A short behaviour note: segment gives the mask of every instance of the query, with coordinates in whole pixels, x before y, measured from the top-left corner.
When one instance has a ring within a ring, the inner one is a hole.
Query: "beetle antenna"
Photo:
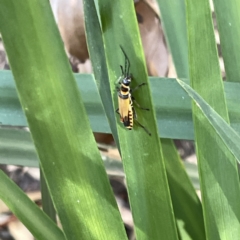
[[[121,45],[120,46],[120,47],[125,57],[125,75],[128,76],[129,76],[130,64],[130,63],[129,59],[127,55],[123,49]]]

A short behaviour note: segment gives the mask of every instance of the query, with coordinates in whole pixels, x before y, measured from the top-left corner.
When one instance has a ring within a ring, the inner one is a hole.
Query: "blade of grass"
[[[78,88],[83,99],[84,104],[90,120],[91,126],[94,132],[102,132],[111,133],[108,122],[107,123],[104,111],[96,85],[92,75],[88,74],[75,74],[75,78],[77,82]],[[0,117],[2,124],[6,125],[27,126],[26,116],[24,115],[18,98],[14,81],[11,71],[0,71]]]
[[[109,123],[115,142],[118,148],[120,152],[120,147],[117,132],[115,117],[115,113],[112,100],[111,102],[111,92],[109,82],[107,67],[104,49],[101,29],[97,12],[95,5],[94,0],[84,0],[83,2],[84,10],[84,14],[86,34],[88,49],[93,68],[93,70],[96,82],[101,98]],[[104,79],[104,81],[101,80]]]
[[[148,85],[148,81],[144,61],[133,3],[130,1],[111,1],[103,0],[99,2],[99,9],[104,43],[106,54],[112,97],[114,105],[117,110],[117,96],[115,83],[121,74],[120,65],[124,65],[124,56],[120,48],[121,44],[129,59],[131,65],[130,70],[133,77],[131,88],[145,81],[147,85],[138,90],[134,94],[139,104],[145,107],[150,107],[151,111],[147,112],[142,112],[137,109],[139,120],[143,125],[147,127],[152,134],[151,138],[145,131],[135,124],[134,129],[130,132],[121,125],[119,121],[119,116],[116,115],[117,127],[123,162],[126,177],[130,203],[133,215],[135,231],[137,239],[177,239],[176,228],[172,210],[171,202],[164,165],[162,153],[156,125],[152,102]]]
[[[161,140],[167,173],[169,186],[173,205],[174,213],[181,238],[181,239],[186,239],[187,235],[188,237],[187,239],[201,240],[206,239],[205,234],[203,216],[201,203],[191,182],[187,174],[182,162],[174,145],[172,140],[166,139],[161,139]]]
[[[15,79],[17,88],[21,103],[26,115],[31,132],[39,157],[42,169],[65,234],[68,239],[125,239],[126,235],[124,227],[98,150],[75,82],[50,8],[49,1],[42,1],[30,0],[17,2],[0,0],[0,28]]]
[[[202,206],[190,181],[185,170],[183,168],[172,140],[164,139],[162,143],[166,168],[168,176],[168,180],[173,203],[174,212],[177,220],[178,231],[182,239],[205,239],[205,232],[203,220]],[[165,33],[170,49],[177,74],[180,77],[189,78],[188,57],[188,50],[186,26],[185,3],[183,0],[177,1],[166,1],[158,0],[161,12],[161,18],[164,27]],[[176,178],[174,172],[178,172],[177,177]]]
[[[179,1],[171,0],[166,1],[164,0],[157,0],[160,9],[161,15],[161,19],[163,23],[165,35],[170,49],[175,67],[178,77],[184,78],[188,78],[189,74],[188,63],[188,47],[187,42],[186,21],[185,4],[184,0],[177,0]]]
[[[35,237],[40,240],[44,240],[48,239],[55,240],[65,240],[63,233],[56,225],[44,212],[40,210],[38,206],[30,200],[22,190],[6,176],[4,172],[0,170],[0,197],[17,217],[29,230],[33,235]]]
[[[18,129],[0,128],[0,163],[2,164],[6,164],[19,165],[33,167],[39,167],[38,157],[37,156],[36,151],[31,138],[30,133],[23,130]]]
[[[239,12],[240,6],[240,1],[238,0],[233,1],[230,3],[226,1],[222,0],[213,0],[214,6],[215,11],[217,19],[217,23],[219,32],[221,48],[226,73],[226,77],[228,81],[235,81],[239,82],[240,76],[240,69],[239,65],[240,59],[240,41],[239,43],[240,35],[240,28],[239,30],[240,20]]]
[[[56,212],[51,198],[50,193],[48,189],[46,181],[45,181],[43,173],[41,169],[40,170],[40,175],[41,189],[41,193],[42,207],[44,212],[55,222],[56,222]]]
[[[158,128],[161,133],[161,137],[165,138],[194,140],[190,98],[188,96],[178,85],[174,79],[160,78],[154,78],[149,78],[154,107],[156,112]],[[75,77],[86,108],[93,131],[96,132],[111,133],[101,102],[94,80],[92,75],[76,74]],[[3,125],[27,126],[26,120],[20,105],[11,73],[8,71],[0,71],[0,118]],[[240,110],[238,107],[240,104],[240,84],[228,82],[224,82],[224,86],[231,125],[239,134],[240,132],[240,126],[239,122],[240,116]],[[11,144],[8,140],[7,132],[0,134],[0,148],[9,144]]]
[[[202,199],[206,233],[207,239],[237,239],[240,233],[239,222],[240,210],[238,204],[240,196],[237,168],[236,160],[209,123],[197,106],[193,104],[194,127],[196,143]],[[191,84],[197,93],[201,95],[205,101],[217,111],[222,118],[228,122],[228,116],[219,65],[217,52],[214,35],[210,8],[208,0],[197,2],[186,0],[188,35],[189,64]]]
[[[234,155],[236,159],[240,164],[240,148],[239,146],[240,138],[239,134],[235,132],[233,128],[231,128],[227,122],[195,91],[187,84],[182,81],[178,78],[177,81],[181,87],[185,90],[192,99],[193,100],[196,107],[202,112],[206,119],[212,127],[217,135],[221,138],[223,142],[232,154],[233,155]],[[235,166],[235,162],[231,162],[231,158],[227,158],[230,164],[231,163],[233,168]],[[235,192],[239,188],[238,184],[235,184]],[[202,115],[196,116],[196,117],[200,118],[201,116]],[[237,213],[239,210],[235,212]]]
[[[102,103],[97,88],[96,83],[93,77],[93,75],[81,74],[77,74],[76,77],[78,88],[82,97],[91,125],[91,127],[94,132],[98,132],[109,133],[111,132]],[[85,81],[80,81],[81,76],[84,80]]]
[[[110,86],[106,82],[108,78],[104,49],[103,48],[103,43],[102,36],[99,23],[98,24],[98,19],[94,5],[94,1],[84,1],[85,23],[87,38],[89,51],[94,70],[95,76],[100,93],[100,95],[102,90],[102,99],[103,103],[106,102],[105,106],[106,114],[109,114],[109,121],[111,127],[111,122],[116,130],[116,125],[113,108],[113,104],[111,100],[109,102],[110,96]],[[113,132],[113,135],[116,136],[116,133]],[[95,31],[91,31],[92,28]],[[105,81],[101,81],[103,78]],[[114,121],[111,121],[112,117]],[[112,109],[111,111],[108,109]],[[118,141],[117,142],[119,145]]]
[[[34,167],[38,167],[38,160],[35,151],[29,132],[24,130],[16,129],[0,128],[0,163],[5,164],[21,165],[25,166]],[[238,104],[237,99],[238,96],[239,84],[235,83],[225,83],[226,91],[227,96],[233,93],[231,102],[229,104],[233,110]],[[233,128],[239,135],[240,132]],[[166,82],[171,82],[171,80],[167,80]],[[187,97],[183,94],[184,98]],[[235,88],[236,92],[233,92]],[[235,123],[239,124],[238,122]]]

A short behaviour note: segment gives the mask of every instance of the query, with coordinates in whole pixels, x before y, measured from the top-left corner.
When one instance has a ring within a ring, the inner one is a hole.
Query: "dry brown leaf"
[[[86,41],[84,26],[83,7],[81,0],[51,0],[51,4],[55,18],[59,28],[60,33],[67,51],[70,55],[75,57],[81,62],[85,62],[89,58]]]
[[[141,36],[149,74],[153,76],[166,76],[168,71],[168,53],[159,17],[159,11],[157,3],[155,0],[146,0],[144,1],[139,1],[135,3]],[[81,62],[85,62],[88,56],[84,27],[84,22],[82,0],[51,0],[52,8],[67,52],[72,56],[77,58]],[[78,64],[78,71],[88,73],[92,71],[91,67]]]
[[[153,0],[152,0],[150,5],[145,1],[140,1],[135,3],[135,6],[137,14],[140,31],[141,36],[145,55],[147,64],[148,72],[150,76],[160,76],[162,77],[167,75],[168,69],[168,53],[162,27],[160,22],[159,15],[156,14],[157,9],[153,10]]]

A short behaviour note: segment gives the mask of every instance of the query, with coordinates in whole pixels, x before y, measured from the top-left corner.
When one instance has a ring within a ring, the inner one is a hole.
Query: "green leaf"
[[[39,167],[39,164],[38,159],[34,145],[29,132],[23,131],[25,130],[6,128],[0,128],[0,163],[3,164],[19,165],[23,166],[34,167]]]
[[[130,71],[133,76],[131,86],[133,88],[144,82],[148,84],[134,92],[134,96],[139,104],[144,107],[149,107],[151,111],[142,111],[136,107],[139,122],[145,126],[153,135],[150,136],[139,126],[135,123],[132,132],[126,129],[119,120],[119,116],[115,114],[122,157],[127,184],[131,209],[133,214],[136,236],[138,240],[143,239],[177,239],[176,228],[172,210],[171,202],[160,143],[158,135],[152,101],[149,88],[146,70],[135,13],[133,2],[125,0],[121,1],[111,1],[103,0],[98,2],[105,50],[112,97],[114,104],[116,110],[118,108],[116,87],[115,83],[121,75],[121,70],[119,65],[124,65],[125,59],[120,47],[120,44],[128,56],[131,65]]]
[[[0,170],[0,197],[11,210],[18,218],[28,229],[32,233],[34,237],[40,240],[52,239],[53,240],[66,240],[62,232],[48,216],[44,212],[40,210],[38,206],[29,199],[24,192],[5,175],[3,171]]]
[[[126,239],[126,234],[107,176],[88,121],[86,113],[66,56],[61,39],[50,8],[49,1],[45,0],[41,1],[31,0],[17,2],[0,0],[0,28],[15,80],[22,107],[23,107],[37,152],[39,157],[41,166],[55,206],[67,239]]]
[[[219,136],[214,130],[211,125],[197,106],[193,104],[193,109],[195,137],[198,162],[205,226],[207,239],[237,239],[240,233],[239,222],[240,217],[239,200],[240,196],[237,166],[236,160]],[[188,35],[189,65],[191,86],[222,118],[228,122],[228,116],[218,59],[213,28],[212,18],[208,0],[196,1],[186,0]]]
[[[8,144],[4,146],[2,141],[0,141],[0,163],[5,164],[17,165],[33,167],[38,167],[38,158],[35,152],[34,146],[29,133],[25,131],[21,130],[13,129],[0,129],[0,140],[1,140],[2,135],[4,140],[8,142]],[[121,164],[119,166],[119,161],[116,162],[111,159],[104,159],[104,164],[107,171],[110,176],[113,172],[117,172],[123,177],[123,172]],[[195,188],[199,190],[199,183],[197,170],[197,166],[190,163],[184,162],[185,165],[190,178]],[[13,142],[14,147],[10,147]],[[15,142],[17,138],[19,141]],[[24,145],[20,144],[24,142]]]
[[[203,216],[201,203],[191,182],[186,173],[186,171],[175,147],[172,140],[166,139],[161,139],[161,140],[167,173],[171,196],[172,201],[174,210],[174,213],[181,238],[182,239],[188,239],[201,240],[206,238],[205,235]]]
[[[175,217],[177,221],[178,230],[181,237],[181,239],[205,239],[205,233],[203,221],[202,208],[201,204],[191,183],[180,161],[178,154],[172,141],[165,139],[161,139],[162,145],[170,190],[171,194]],[[158,0],[161,13],[161,18],[164,28],[165,35],[169,46],[175,67],[178,76],[188,78],[189,74],[188,65],[188,53],[185,8],[185,3],[183,0],[177,1],[166,1]],[[187,124],[187,120],[191,122],[191,117],[189,114],[189,120],[185,118],[185,125],[179,126],[181,122],[176,122],[170,129],[174,128],[175,132],[185,129],[185,132],[190,131],[184,128]],[[183,110],[179,112],[178,119],[181,120],[181,117],[184,113],[184,108],[182,100],[177,102],[183,105],[181,107]],[[164,90],[164,94],[169,94],[165,92],[170,89],[162,87]],[[168,115],[171,116],[170,110],[172,113],[174,109],[169,109]],[[165,98],[170,99],[174,101],[173,98]],[[193,130],[193,126],[191,126],[191,130]]]
[[[94,132],[103,132],[109,133],[111,132],[109,127],[101,101],[97,88],[96,84],[92,75],[88,74],[75,74],[75,80],[76,78],[78,88],[83,99],[84,104],[91,124],[91,128],[92,128]],[[27,126],[26,118],[23,112],[18,98],[14,81],[11,71],[0,71],[0,103],[1,101],[0,110],[0,118],[3,125]]]
[[[220,0],[213,0],[214,6],[215,11],[217,20],[221,46],[221,50],[225,67],[227,81],[232,81],[239,82],[240,76],[240,70],[239,66],[240,56],[239,54],[240,50],[240,44],[239,40],[240,36],[240,28],[239,30],[240,20],[239,12],[240,6],[240,1],[238,0],[232,1],[230,4],[228,1]]]
[[[56,213],[51,197],[50,193],[48,189],[47,184],[44,177],[42,170],[40,168],[40,179],[41,193],[42,207],[44,212],[55,222],[56,222]]]
[[[119,150],[120,150],[119,142],[117,132],[115,117],[115,113],[113,103],[111,100],[111,94],[110,85],[108,84],[109,80],[107,67],[104,49],[102,34],[101,30],[98,16],[94,0],[83,0],[84,9],[84,13],[86,34],[88,49],[92,65],[97,87],[105,110],[112,134],[117,145]]]
[[[161,14],[161,18],[163,25],[165,34],[171,53],[175,67],[178,77],[185,78],[189,78],[188,59],[188,53],[187,36],[186,21],[185,4],[184,0],[177,0],[179,1],[171,0],[166,1],[164,0],[157,0],[160,10]]]
[[[165,138],[193,140],[193,126],[191,112],[191,106],[190,99],[186,93],[186,92],[181,89],[174,79],[150,77],[149,79],[154,106],[156,113],[158,128],[161,133],[161,137]],[[80,74],[75,74],[76,81],[82,97],[90,122],[92,130],[95,132],[111,133],[109,125],[106,119],[100,97],[97,90],[96,84],[92,75]],[[21,108],[16,91],[14,81],[10,71],[0,71],[0,118],[3,125],[27,126],[26,119]],[[239,134],[240,132],[240,125],[239,121],[240,115],[240,110],[238,107],[240,104],[240,97],[239,93],[240,89],[240,84],[236,83],[225,82],[224,85],[231,125]],[[9,133],[5,132],[5,133],[0,134],[0,147],[13,147],[14,141],[17,145],[19,141],[12,136],[13,132]],[[4,159],[0,157],[0,162]],[[0,154],[4,152],[0,150]]]
[[[178,79],[177,80],[177,81],[180,85],[188,94],[194,101],[195,102],[195,106],[200,109],[200,110],[204,115],[205,117],[214,129],[217,135],[221,138],[223,142],[231,153],[235,156],[236,160],[240,163],[240,149],[239,144],[240,138],[239,133],[238,135],[221,116],[198,94],[187,84],[182,81]],[[229,162],[228,163],[227,161],[228,165],[230,161],[233,167],[234,167],[236,162],[231,162],[231,158],[228,158]],[[201,119],[201,115],[196,115],[197,118]],[[238,190],[239,185],[235,186]],[[238,206],[239,210],[237,211],[240,211],[240,209]],[[227,152],[226,150],[226,154],[228,154]]]

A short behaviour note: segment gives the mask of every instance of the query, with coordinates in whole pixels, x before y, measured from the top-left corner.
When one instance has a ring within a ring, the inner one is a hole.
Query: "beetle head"
[[[131,82],[131,76],[126,76],[128,77],[125,77],[122,81],[123,84],[127,86],[129,86]]]

